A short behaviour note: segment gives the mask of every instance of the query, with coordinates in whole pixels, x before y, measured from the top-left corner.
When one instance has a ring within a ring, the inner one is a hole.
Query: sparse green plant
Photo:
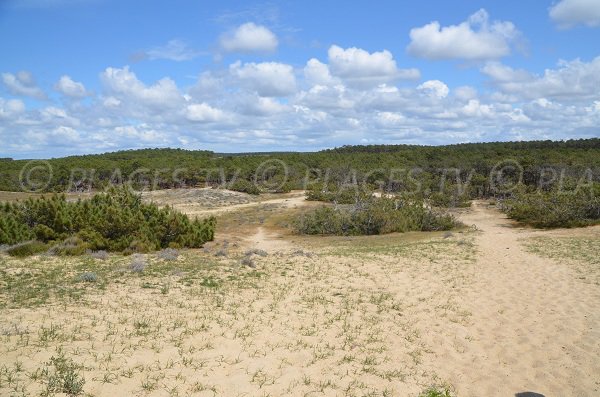
[[[448,387],[438,386],[432,386],[423,391],[419,396],[420,397],[453,397],[453,395]]]
[[[92,272],[85,272],[81,274],[80,274],[78,278],[78,280],[83,282],[94,283],[98,281],[98,277],[96,273]]]
[[[58,393],[63,393],[69,396],[78,396],[83,394],[83,387],[85,384],[85,380],[81,373],[81,366],[74,363],[72,359],[65,357],[62,353],[57,356],[52,356],[46,364],[44,372],[46,375],[45,383],[46,382],[45,389],[42,393],[43,396],[52,396]]]
[[[246,266],[251,268],[255,268],[256,266],[255,262],[254,261],[251,257],[247,256],[244,256],[240,262],[243,266]]]
[[[166,261],[174,261],[178,259],[179,255],[179,251],[173,248],[166,248],[158,252],[157,257]]]
[[[135,273],[141,273],[144,271],[148,264],[144,256],[138,254],[134,254],[132,258],[131,262],[129,266],[130,270]]]
[[[6,249],[6,251],[10,256],[19,257],[25,257],[42,253],[47,251],[48,247],[47,245],[41,242],[37,241],[28,241],[21,243],[17,244]]]

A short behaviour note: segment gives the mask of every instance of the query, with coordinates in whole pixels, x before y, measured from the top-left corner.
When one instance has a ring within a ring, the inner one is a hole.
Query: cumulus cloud
[[[418,86],[417,89],[422,91],[433,97],[440,98],[444,98],[448,96],[449,90],[448,86],[444,83],[438,80],[429,80]]]
[[[314,85],[330,85],[336,82],[336,81],[332,76],[329,69],[329,66],[325,64],[314,58],[311,58],[307,63],[303,70],[305,79],[309,84]]]
[[[454,59],[477,60],[497,59],[509,55],[511,51],[511,46],[518,38],[520,34],[512,22],[504,21],[494,21],[490,23],[488,14],[486,10],[480,9],[466,20],[458,25],[453,25],[442,27],[439,22],[435,21],[418,28],[411,29],[410,34],[411,41],[407,48],[410,54],[417,57],[433,60]]]
[[[7,100],[0,97],[0,119],[8,119],[13,118],[25,112],[25,107],[24,103],[20,100],[16,99]]]
[[[238,79],[241,85],[257,93],[261,96],[266,97],[287,96],[293,94],[296,90],[296,81],[293,69],[290,65],[274,62],[252,63],[247,63],[243,64],[239,61],[230,65],[229,70],[231,75]]]
[[[73,81],[69,76],[63,75],[55,85],[55,89],[59,92],[66,96],[74,98],[81,98],[87,96],[88,94],[83,84],[82,83]]]
[[[562,0],[549,8],[549,17],[561,28],[570,28],[576,25],[581,24],[591,27],[596,27],[600,26],[600,3],[596,0]]]
[[[125,100],[128,104],[133,105],[151,106],[157,110],[170,108],[175,106],[184,99],[174,81],[169,78],[163,78],[152,85],[148,86],[141,82],[134,73],[130,71],[128,65],[123,68],[118,68],[108,67],[100,76],[102,82],[109,93],[118,100]]]
[[[486,63],[480,71],[491,80],[485,90],[467,86],[455,87],[442,80],[432,79],[422,82],[404,82],[400,86],[386,78],[399,68],[384,51],[377,57],[363,50],[356,55],[340,48],[340,64],[309,59],[297,72],[289,65],[274,62],[254,63],[237,62],[225,67],[202,72],[193,86],[181,89],[168,76],[158,81],[142,81],[130,68],[108,68],[101,73],[102,91],[88,101],[68,101],[52,100],[43,107],[28,107],[19,99],[0,99],[0,156],[20,157],[58,155],[154,146],[184,146],[188,148],[207,148],[218,151],[245,150],[308,150],[345,144],[374,143],[403,143],[436,144],[483,140],[529,139],[560,139],[574,137],[596,136],[600,118],[600,57],[588,62],[577,60],[563,62],[539,75],[495,62]],[[354,84],[352,76],[378,76],[367,84]],[[366,65],[359,73],[356,65]],[[33,81],[22,75],[22,81]]]
[[[249,22],[241,25],[234,30],[226,33],[221,36],[219,41],[221,49],[226,52],[239,52],[243,53],[264,52],[271,52],[276,50],[278,45],[278,39],[274,33],[264,26]]]
[[[254,94],[250,94],[246,95],[238,95],[234,104],[236,111],[244,115],[265,117],[275,115],[289,110],[288,106],[281,103],[275,98],[269,97],[261,97]]]
[[[4,84],[11,93],[15,95],[32,97],[38,99],[46,99],[46,94],[38,87],[32,74],[27,71],[20,71],[16,74],[6,73],[2,73],[2,80]]]
[[[396,62],[390,52],[386,50],[370,53],[362,49],[354,47],[344,49],[336,45],[332,45],[328,50],[329,66],[333,75],[341,78],[351,85],[362,86],[377,85],[399,79],[418,79],[421,75],[417,69],[398,69]]]
[[[546,69],[543,75],[539,76],[523,70],[517,70],[505,65],[494,63],[486,65],[482,70],[503,93],[515,95],[519,98],[533,99],[538,98],[562,98],[566,100],[573,101],[591,98],[600,98],[600,56],[589,62],[585,62],[578,59],[571,61],[560,61],[556,69]]]
[[[224,119],[224,112],[205,103],[201,103],[197,104],[191,104],[187,106],[186,111],[186,116],[188,120],[196,122],[214,122],[219,121]]]

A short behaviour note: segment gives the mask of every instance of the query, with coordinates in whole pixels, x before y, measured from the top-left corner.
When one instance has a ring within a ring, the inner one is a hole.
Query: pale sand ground
[[[0,309],[0,396],[21,390],[36,395],[44,383],[33,375],[58,349],[84,367],[85,391],[94,396],[136,395],[303,396],[416,396],[430,384],[451,384],[459,396],[510,396],[527,391],[550,396],[600,396],[600,286],[580,273],[600,271],[572,260],[542,258],[522,245],[534,238],[582,236],[598,241],[598,228],[547,232],[516,228],[498,212],[478,202],[473,209],[460,215],[467,225],[477,225],[478,232],[427,235],[415,234],[354,238],[295,238],[269,225],[253,224],[239,230],[228,228],[229,256],[215,259],[213,252],[224,246],[222,239],[207,245],[209,252],[187,251],[172,268],[195,262],[202,270],[195,279],[179,272],[155,275],[124,275],[120,283],[109,283],[105,291],[91,290],[82,301],[66,304],[59,301],[29,308],[20,307]],[[273,204],[283,211],[305,204],[296,192],[273,203],[242,203],[244,212]],[[246,247],[266,249],[268,257],[255,256],[256,269],[241,267],[238,261]],[[1,257],[2,270],[12,274],[34,264]],[[155,288],[140,288],[143,284],[171,286],[164,295]],[[206,277],[221,281],[219,288],[207,287]],[[39,266],[58,266],[50,258]],[[150,256],[149,269],[161,262]],[[10,290],[0,294],[10,298]]]

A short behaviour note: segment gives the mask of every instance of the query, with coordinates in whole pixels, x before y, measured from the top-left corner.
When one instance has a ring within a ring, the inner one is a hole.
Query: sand
[[[170,272],[120,276],[103,289],[92,289],[79,301],[50,300],[40,306],[10,306],[0,309],[0,395],[38,394],[45,386],[44,377],[36,376],[59,351],[83,367],[84,391],[93,396],[133,395],[166,396],[416,396],[431,384],[447,386],[458,396],[512,396],[527,392],[547,396],[600,396],[600,285],[581,275],[595,270],[575,259],[548,258],[527,248],[530,241],[549,238],[597,238],[600,228],[548,231],[519,228],[486,203],[477,202],[459,217],[475,231],[345,238],[299,238],[270,220],[308,204],[298,192],[283,196],[246,202],[243,196],[225,212],[220,204],[203,212],[188,202],[194,194],[180,201],[194,215],[214,211],[228,227],[206,250],[184,251]],[[26,262],[0,256],[1,275],[30,271],[38,259]],[[239,264],[245,252],[251,248],[267,250],[268,256],[253,255],[254,269]],[[40,259],[40,266],[76,266],[75,259],[60,260]],[[148,256],[149,268],[166,265],[154,256]],[[239,217],[254,219],[238,229],[232,226]],[[12,291],[2,290],[0,296],[8,299]],[[226,257],[214,257],[219,250],[226,250]],[[122,268],[121,259],[115,259],[114,268]]]

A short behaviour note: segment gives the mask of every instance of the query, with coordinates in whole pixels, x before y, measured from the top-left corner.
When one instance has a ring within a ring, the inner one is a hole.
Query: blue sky
[[[147,147],[178,147],[230,152],[266,150],[314,150],[346,144],[414,143],[435,144],[481,141],[600,137],[600,0],[517,1],[425,1],[411,2],[383,1],[257,2],[223,1],[5,0],[0,3],[0,125],[0,157],[33,158]]]

